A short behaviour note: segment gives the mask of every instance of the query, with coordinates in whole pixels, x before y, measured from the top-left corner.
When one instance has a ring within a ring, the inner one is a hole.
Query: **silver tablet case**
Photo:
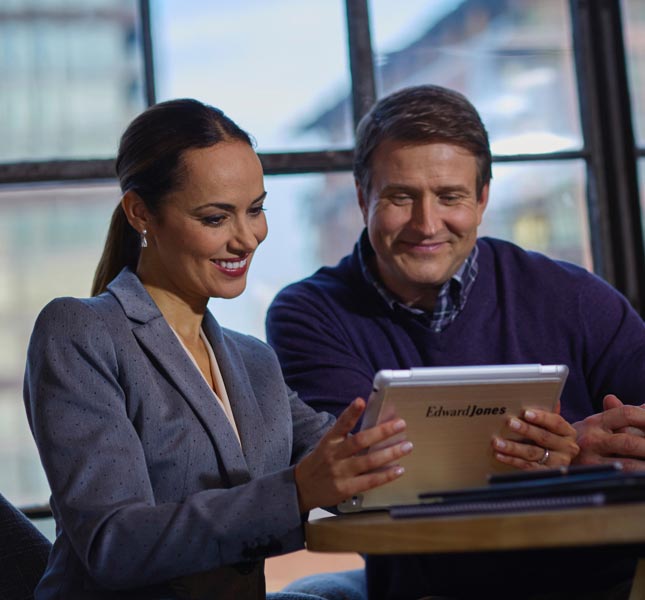
[[[388,508],[393,505],[417,504],[419,493],[460,488],[486,484],[489,473],[512,470],[494,459],[491,441],[493,435],[499,434],[510,416],[519,415],[523,409],[531,407],[553,410],[560,396],[569,369],[564,365],[533,365],[501,365],[415,368],[407,370],[382,370],[377,373],[362,424],[362,429],[393,418],[404,418],[407,424],[407,431],[387,443],[395,443],[406,437],[414,444],[414,452],[398,461],[405,469],[404,475],[397,480],[349,499],[337,507],[343,512]]]

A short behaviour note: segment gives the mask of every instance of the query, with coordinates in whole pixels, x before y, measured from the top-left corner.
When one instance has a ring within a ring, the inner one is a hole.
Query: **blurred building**
[[[132,0],[4,0],[0,5],[0,137],[0,162],[72,158],[113,157],[121,128],[142,108],[141,73],[136,28],[136,3]]]
[[[121,132],[134,115],[144,107],[135,0],[1,0],[0,15],[0,162],[114,157]],[[119,198],[118,189],[113,185],[58,185],[4,186],[0,192],[0,462],[0,487],[5,495],[21,502],[43,502],[46,488],[22,405],[22,378],[29,332],[40,309],[55,295],[87,296],[111,213]]]
[[[582,142],[569,21],[568,3],[557,0],[464,0],[437,21],[429,22],[423,34],[395,52],[377,55],[377,91],[380,96],[409,85],[435,83],[459,90],[469,98],[478,109],[490,134],[493,154],[504,155],[552,152],[582,148]],[[481,233],[513,240],[520,244],[592,268],[585,222],[586,214],[583,161],[494,164],[491,198]],[[311,226],[325,231],[317,237],[325,242],[317,249],[322,263],[332,264],[340,258],[336,251],[349,236],[355,237],[361,225],[353,188],[338,173],[327,176],[325,185],[308,204]],[[331,144],[342,135],[341,128],[346,126],[342,117],[350,99],[345,97],[302,126],[303,131],[315,130],[326,135]]]

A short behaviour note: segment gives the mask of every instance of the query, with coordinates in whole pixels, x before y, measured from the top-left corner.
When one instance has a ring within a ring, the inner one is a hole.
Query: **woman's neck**
[[[165,319],[172,328],[181,338],[187,342],[197,342],[199,338],[202,321],[206,310],[207,299],[190,302],[165,289],[144,283],[144,286],[159,309]]]

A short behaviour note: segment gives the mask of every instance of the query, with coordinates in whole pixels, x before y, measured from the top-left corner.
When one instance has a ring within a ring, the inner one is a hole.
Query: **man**
[[[626,469],[645,469],[645,410],[639,406],[645,399],[645,324],[626,300],[605,282],[574,265],[554,261],[500,240],[476,237],[487,204],[491,177],[491,156],[487,133],[476,110],[461,94],[436,86],[419,86],[402,90],[378,101],[357,128],[354,168],[358,201],[366,226],[353,252],[333,268],[323,268],[309,278],[286,288],[275,298],[267,317],[267,338],[278,353],[287,382],[310,406],[337,414],[356,396],[368,396],[374,374],[380,369],[421,366],[516,363],[564,363],[571,370],[561,399],[561,415],[577,428],[580,463],[596,463],[621,459]],[[453,558],[425,560],[416,557],[367,557],[368,586],[383,597],[412,597],[430,593],[470,593],[455,572]],[[522,582],[531,590],[549,589],[548,575],[532,583],[524,575],[511,583],[508,555],[499,565],[509,588]],[[542,451],[525,457],[527,462],[548,459]],[[489,564],[480,558],[471,563],[483,573]],[[595,570],[584,558],[590,581]],[[443,574],[447,587],[437,584]]]

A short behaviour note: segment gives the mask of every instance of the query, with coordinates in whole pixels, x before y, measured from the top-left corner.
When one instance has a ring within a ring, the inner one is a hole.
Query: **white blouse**
[[[224,383],[213,349],[203,330],[200,327],[200,337],[204,343],[208,353],[210,366],[211,375],[216,388],[219,392],[219,396],[215,391],[211,389],[213,395],[220,405],[224,412],[241,446],[241,441]],[[177,338],[188,355],[191,359],[197,370],[207,383],[208,383],[192,353],[188,349],[176,331],[171,327]]]

